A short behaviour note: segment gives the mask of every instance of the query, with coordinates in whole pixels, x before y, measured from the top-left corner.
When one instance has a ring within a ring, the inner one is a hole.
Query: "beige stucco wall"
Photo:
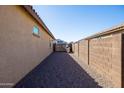
[[[15,84],[21,79],[30,71],[35,67],[52,52],[52,48],[50,48],[49,43],[52,39],[44,30],[33,18],[33,17],[28,14],[21,6],[0,6],[0,83],[11,83]],[[33,35],[32,34],[33,27],[34,25],[38,25],[40,30],[40,38],[37,37]],[[8,86],[1,86],[0,84],[0,87],[6,87]],[[12,87],[13,85],[9,86],[8,87]]]

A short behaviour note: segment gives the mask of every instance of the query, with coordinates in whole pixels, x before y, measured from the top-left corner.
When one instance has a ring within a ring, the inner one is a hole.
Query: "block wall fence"
[[[124,33],[123,35],[124,30],[119,28],[119,30],[107,33],[107,31],[103,32],[107,34],[104,34],[102,33],[95,36],[92,36],[78,41],[74,43],[73,42],[73,47],[74,55],[80,60],[82,60],[79,62],[83,62],[87,65],[102,77],[106,82],[107,84],[107,81],[110,81],[114,88],[115,87],[124,87]]]

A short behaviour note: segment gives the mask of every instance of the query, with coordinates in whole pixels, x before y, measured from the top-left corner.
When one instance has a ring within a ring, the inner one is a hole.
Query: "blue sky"
[[[37,11],[38,14],[50,30],[57,39],[61,39],[68,42],[72,41],[76,41],[84,38],[91,35],[96,33],[97,32],[103,31],[103,30],[119,24],[124,23],[124,6],[118,6],[120,5],[112,6],[113,5],[107,6],[99,6],[91,5],[93,6],[79,5],[81,6],[77,5],[60,6],[54,5],[41,5],[37,6],[38,5],[32,7]]]

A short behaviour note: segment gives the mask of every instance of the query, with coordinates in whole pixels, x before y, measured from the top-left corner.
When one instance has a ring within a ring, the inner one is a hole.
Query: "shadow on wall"
[[[29,88],[99,88],[102,87],[98,85],[97,82],[95,82],[93,78],[88,75],[77,63],[68,53],[62,52],[54,52],[48,57],[39,65],[27,75],[19,82],[13,87],[18,88],[24,88],[22,87]]]

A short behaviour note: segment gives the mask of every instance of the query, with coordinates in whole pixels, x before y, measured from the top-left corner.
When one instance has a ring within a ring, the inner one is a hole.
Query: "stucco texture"
[[[0,47],[0,83],[13,83],[13,85],[5,86],[0,85],[0,87],[11,87],[14,85],[21,79],[29,72],[35,67],[43,60],[52,52],[52,49],[49,44],[51,40],[53,40],[51,36],[46,33],[46,32],[37,22],[23,7],[19,6],[0,6]],[[39,27],[40,33],[39,37],[32,35],[33,26],[36,25]]]

